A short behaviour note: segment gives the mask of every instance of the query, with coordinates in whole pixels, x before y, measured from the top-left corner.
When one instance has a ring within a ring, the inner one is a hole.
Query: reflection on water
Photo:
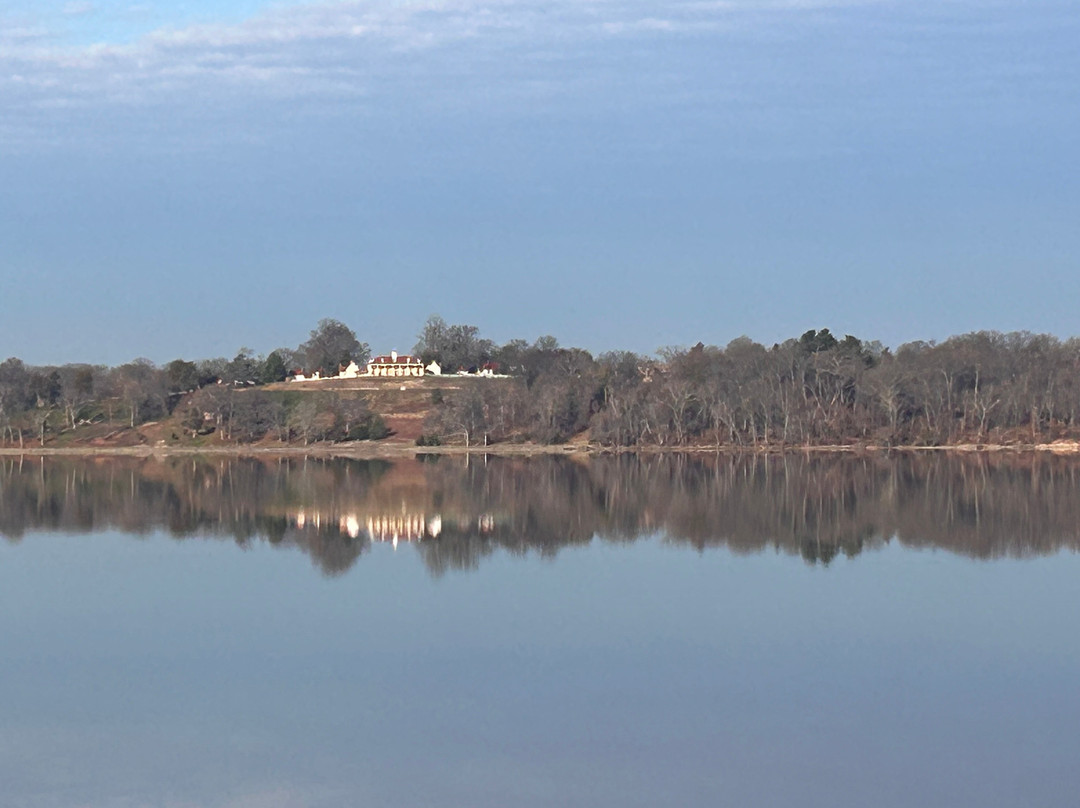
[[[322,808],[357,805],[464,808],[650,808],[655,805],[928,808],[1076,805],[1080,650],[1074,623],[1080,604],[1078,546],[1080,462],[1054,457],[740,458],[705,456],[428,459],[397,461],[0,458],[0,806],[20,808],[155,806]],[[972,563],[969,559],[1039,557],[1028,563]],[[301,553],[331,577],[312,575]]]
[[[496,549],[552,555],[565,546],[601,540],[622,543],[658,533],[671,543],[749,553],[772,549],[826,565],[839,554],[851,557],[894,540],[911,547],[939,548],[974,558],[1039,556],[1080,547],[1080,462],[1048,456],[814,457],[619,456],[588,459],[425,457],[402,461],[293,458],[255,459],[5,458],[0,465],[0,532],[12,542],[33,531],[89,532],[112,528],[135,534],[163,530],[176,537],[226,536],[242,544],[258,539],[303,550],[329,575],[348,570],[373,542],[413,543],[434,575],[450,569],[472,569]]]

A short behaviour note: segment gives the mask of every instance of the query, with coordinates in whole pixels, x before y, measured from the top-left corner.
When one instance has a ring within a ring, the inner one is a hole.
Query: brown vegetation
[[[161,368],[143,359],[111,369],[77,365],[33,369],[12,358],[0,364],[0,444],[11,448],[83,446],[109,447],[310,446],[384,440],[393,445],[488,447],[499,445],[570,445],[616,451],[697,450],[752,452],[814,449],[1052,447],[1054,451],[1075,451],[1080,434],[1080,341],[1023,333],[978,332],[934,343],[910,343],[892,351],[849,335],[840,341],[824,329],[767,348],[742,337],[726,345],[662,350],[656,358],[615,351],[595,357],[585,350],[562,347],[551,337],[494,345],[470,326],[449,326],[434,317],[425,327],[415,353],[453,366],[496,368],[511,378],[429,377],[418,379],[341,379],[284,384],[285,357],[366,355],[367,349],[342,324],[325,320],[298,351],[279,350],[262,359],[243,349],[234,360],[193,363],[177,360]]]

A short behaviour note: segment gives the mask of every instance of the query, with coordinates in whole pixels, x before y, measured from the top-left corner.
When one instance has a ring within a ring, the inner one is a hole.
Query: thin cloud
[[[112,80],[138,77],[176,61],[239,58],[255,53],[279,63],[315,60],[315,46],[346,46],[393,53],[424,51],[464,42],[510,47],[640,32],[667,33],[709,29],[724,18],[786,8],[811,9],[857,4],[868,0],[729,0],[720,3],[676,2],[662,5],[663,15],[656,15],[657,3],[640,0],[474,0],[430,0],[408,4],[366,0],[276,9],[242,22],[159,29],[131,45],[59,46],[45,47],[38,41],[47,38],[48,32],[40,28],[17,29],[0,34],[13,47],[0,56],[0,66],[19,64],[41,70],[62,69],[81,70],[108,69]],[[90,2],[71,2],[66,13],[79,14],[93,11]]]
[[[10,49],[22,48],[51,39],[54,35],[50,29],[44,26],[26,26],[4,25],[0,19],[0,45],[5,46],[5,50]]]
[[[62,45],[42,26],[0,27],[0,106],[6,126],[0,133],[0,148],[18,139],[12,132],[23,132],[26,140],[55,136],[73,110],[101,113],[115,107],[161,109],[198,116],[262,99],[335,100],[342,105],[363,102],[377,95],[406,97],[426,103],[465,104],[471,96],[489,103],[494,97],[551,98],[580,87],[602,98],[604,82],[627,81],[626,75],[596,54],[615,55],[620,43],[685,36],[750,36],[790,24],[837,17],[836,10],[876,4],[899,7],[889,0],[612,0],[422,0],[406,3],[383,0],[355,0],[277,8],[241,22],[158,29],[131,44]],[[636,75],[633,81],[661,82],[663,74]],[[92,8],[91,3],[71,2],[69,9]]]
[[[54,48],[20,48],[0,58],[35,63],[45,68],[53,65],[91,67],[108,61],[127,60],[126,68],[134,73],[170,56],[189,56],[202,52],[220,52],[239,48],[277,51],[283,60],[297,57],[287,47],[299,43],[359,42],[385,45],[400,50],[432,49],[449,43],[475,39],[514,41],[615,34],[632,29],[672,30],[711,25],[718,16],[788,7],[812,8],[854,4],[860,0],[816,0],[812,2],[676,2],[663,5],[664,15],[656,15],[656,4],[639,0],[579,0],[555,2],[548,0],[430,0],[413,3],[374,2],[367,0],[276,9],[240,23],[190,26],[176,29],[164,28],[149,34],[133,45]],[[3,32],[8,41],[46,36],[41,27]],[[91,3],[76,2],[68,5],[69,13],[85,13],[93,8]]]
[[[93,13],[96,9],[94,3],[83,0],[74,0],[65,5],[63,9],[63,14],[70,17],[86,16]]]

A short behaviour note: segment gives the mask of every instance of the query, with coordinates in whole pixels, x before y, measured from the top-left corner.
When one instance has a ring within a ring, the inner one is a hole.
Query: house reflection
[[[324,531],[335,532],[353,539],[365,538],[373,543],[390,543],[395,549],[399,543],[423,542],[436,539],[443,533],[444,521],[441,513],[428,514],[418,511],[409,511],[403,508],[401,512],[369,512],[353,511],[337,514],[315,510],[298,510],[287,515],[289,523],[299,531]],[[490,513],[482,513],[475,517],[464,516],[452,520],[458,534],[488,535],[496,529],[498,521],[495,515]]]
[[[399,542],[413,542],[437,538],[442,530],[442,518],[440,514],[428,515],[422,512],[368,513],[353,511],[337,514],[316,511],[300,510],[289,515],[289,520],[299,530],[312,529],[319,531],[324,529],[335,531],[352,539],[357,539],[363,536],[373,542],[390,543],[396,547]]]

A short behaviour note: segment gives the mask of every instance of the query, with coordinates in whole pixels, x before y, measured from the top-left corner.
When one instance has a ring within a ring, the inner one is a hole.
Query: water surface
[[[1080,465],[1062,458],[839,460],[624,457],[400,461],[3,460],[0,477],[0,804],[16,806],[544,806],[751,805],[790,806],[1072,806],[1080,781],[1078,662]]]

